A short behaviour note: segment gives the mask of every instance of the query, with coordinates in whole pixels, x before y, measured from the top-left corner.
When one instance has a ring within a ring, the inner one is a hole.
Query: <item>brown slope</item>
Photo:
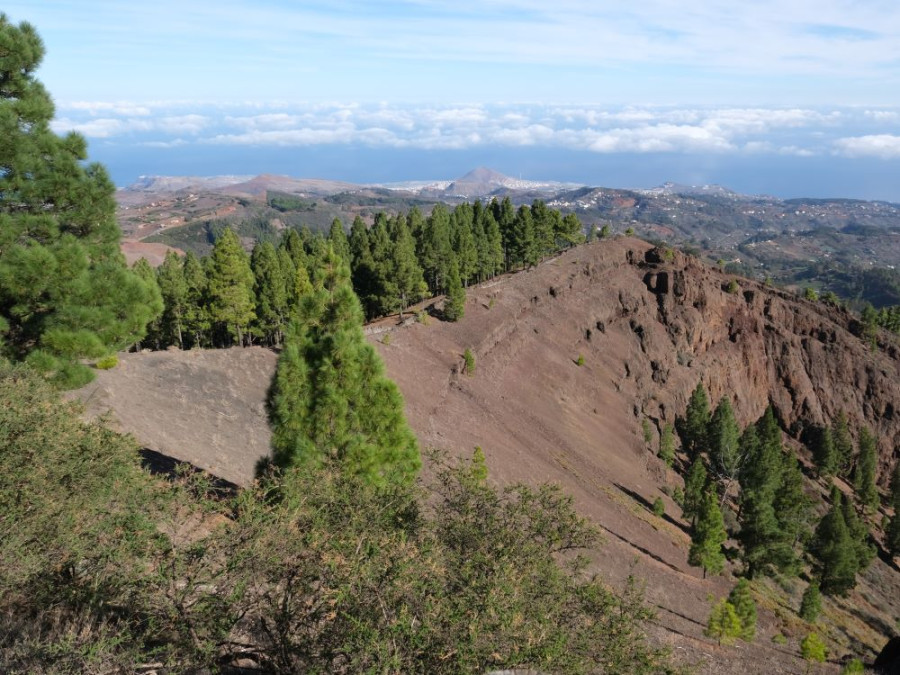
[[[721,650],[702,637],[708,593],[725,594],[734,580],[704,579],[685,562],[688,540],[678,509],[659,489],[680,480],[657,462],[641,437],[641,420],[670,421],[683,411],[691,388],[702,378],[715,398],[726,392],[733,396],[742,423],[759,416],[771,395],[780,418],[789,428],[845,409],[852,418],[874,424],[882,441],[882,476],[891,462],[886,439],[897,439],[897,421],[891,412],[897,405],[897,354],[871,354],[850,331],[851,318],[745,280],[738,295],[723,291],[729,277],[680,255],[665,263],[642,241],[623,239],[578,248],[527,272],[470,289],[466,317],[456,325],[436,321],[396,328],[389,320],[369,329],[393,331],[388,346],[373,338],[406,399],[409,419],[423,443],[466,455],[477,444],[485,449],[492,477],[498,481],[558,481],[606,533],[607,545],[593,554],[599,569],[616,585],[632,572],[647,580],[647,598],[659,608],[659,637],[690,658],[709,658],[708,672],[802,672],[796,646],[805,629],[791,622],[789,609],[762,610],[758,643]],[[100,375],[92,404],[105,398],[123,425],[147,445],[239,481],[248,479],[267,437],[261,402],[275,359],[262,349],[126,355],[120,368]],[[897,573],[878,560],[848,603],[826,603],[832,620],[827,632],[838,654],[855,642],[870,650],[879,647],[900,609]],[[461,373],[464,349],[473,350],[478,363],[473,378]],[[670,517],[657,520],[645,507],[660,495]],[[783,649],[770,641],[774,633],[785,632],[793,641]],[[791,601],[796,609],[803,586],[797,585]]]

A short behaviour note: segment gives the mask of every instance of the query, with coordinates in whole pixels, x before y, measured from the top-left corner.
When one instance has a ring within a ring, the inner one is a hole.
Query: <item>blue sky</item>
[[[893,0],[790,0],[753,2],[646,0],[636,3],[571,0],[448,0],[292,2],[273,0],[158,0],[148,4],[115,0],[8,0],[2,8],[12,20],[35,24],[48,49],[39,75],[58,103],[57,130],[78,129],[90,139],[92,156],[107,163],[119,184],[141,173],[254,173],[256,167],[296,175],[318,175],[313,157],[329,172],[339,172],[342,156],[350,164],[348,180],[443,178],[455,167],[484,162],[505,171],[552,172],[528,177],[612,183],[617,161],[637,187],[694,176],[704,182],[759,183],[758,177],[740,173],[771,166],[771,193],[799,191],[900,199],[900,109],[900,4]],[[354,149],[398,170],[352,168]],[[823,177],[821,186],[783,169],[794,166]]]

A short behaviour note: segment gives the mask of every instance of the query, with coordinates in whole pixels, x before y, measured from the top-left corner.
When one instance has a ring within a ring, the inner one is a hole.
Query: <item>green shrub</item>
[[[579,366],[580,367],[584,365],[585,361],[583,354],[579,354],[575,362],[577,366]]]
[[[421,310],[416,313],[416,322],[423,325],[429,325],[430,318],[428,314],[425,310]]]
[[[782,633],[776,633],[772,638],[772,642],[779,645],[783,645],[787,644],[787,639]]]
[[[738,284],[736,280],[732,279],[727,285],[726,290],[729,294],[738,294],[740,290],[740,286]]]
[[[813,632],[805,637],[801,643],[801,654],[804,659],[811,662],[824,662],[827,656],[827,650],[825,645],[817,633]]]
[[[632,227],[627,227],[624,233],[627,236],[634,236],[635,232],[634,228]]]
[[[661,517],[665,514],[665,505],[663,501],[660,497],[657,497],[653,503],[652,507],[652,511],[656,516]]]
[[[652,424],[647,418],[643,418],[641,422],[642,435],[644,442],[648,445],[650,445],[653,439],[653,435]]]
[[[389,333],[385,333],[381,340],[381,343],[386,346],[391,344],[391,334]]]
[[[118,365],[118,360],[117,355],[114,354],[107,356],[100,359],[94,364],[97,369],[106,370],[112,369]]]
[[[865,672],[865,665],[860,659],[854,658],[845,664],[841,671],[841,675],[858,675]]]
[[[464,354],[465,370],[466,374],[470,376],[474,376],[475,372],[476,364],[475,356],[469,348],[466,348]]]

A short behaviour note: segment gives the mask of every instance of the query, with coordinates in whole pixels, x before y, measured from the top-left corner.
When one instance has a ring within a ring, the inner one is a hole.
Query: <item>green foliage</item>
[[[696,520],[691,532],[691,545],[688,557],[689,564],[702,567],[705,573],[718,574],[722,572],[724,565],[725,557],[722,551],[722,546],[727,539],[727,535],[718,502],[718,497],[712,485],[708,484],[703,493]]]
[[[755,601],[753,600],[749,580],[742,578],[728,596],[728,602],[733,606],[741,626],[739,637],[746,642],[752,642],[755,637],[757,622],[757,611]]]
[[[876,440],[866,426],[860,429],[858,445],[859,453],[853,477],[853,483],[857,494],[863,505],[872,510],[878,509],[879,497],[875,482],[875,477],[877,458]]]
[[[630,226],[625,230],[624,234],[627,236],[634,236],[635,232],[634,228]]]
[[[262,242],[255,246],[251,256],[250,265],[255,281],[255,324],[257,331],[268,345],[277,345],[281,343],[290,312],[291,291],[290,286],[296,279],[291,277],[291,273],[296,273],[293,265],[283,266],[274,246],[269,242]]]
[[[683,502],[683,517],[693,523],[699,514],[705,488],[708,480],[708,475],[702,457],[697,457],[692,463],[685,479]]]
[[[834,475],[838,469],[839,459],[836,451],[831,429],[828,427],[817,427],[809,431],[810,440],[809,442],[812,453],[813,460],[820,475],[825,477]]]
[[[821,663],[825,661],[827,656],[826,646],[817,633],[813,632],[805,637],[801,643],[801,654],[804,659],[811,662],[817,662]]]
[[[320,285],[304,298],[299,316],[288,330],[270,394],[269,405],[275,463],[282,467],[299,466],[310,469],[332,465],[379,485],[407,484],[415,479],[420,463],[416,441],[404,418],[402,398],[395,384],[384,375],[382,362],[373,348],[364,338],[362,310],[350,284],[349,269],[330,248],[317,275]]]
[[[467,347],[464,352],[464,356],[465,370],[466,374],[470,376],[474,376],[475,372],[476,364],[476,360],[474,355],[472,351]]]
[[[744,459],[741,452],[740,441],[741,432],[736,422],[731,404],[727,397],[722,397],[710,421],[707,434],[710,463],[713,470],[717,475],[729,482],[737,478]]]
[[[820,522],[811,543],[811,551],[818,562],[821,591],[828,595],[844,595],[855,586],[856,581],[855,577],[858,567],[857,543],[853,540],[848,530],[844,517],[839,489],[833,488],[832,493],[832,506]]]
[[[647,418],[643,418],[641,421],[642,434],[644,442],[649,446],[653,439],[653,431],[651,422]],[[579,354],[579,358],[581,362],[579,365],[583,365],[583,358]]]
[[[118,249],[121,234],[115,219],[114,187],[103,167],[97,164],[83,164],[87,154],[85,139],[74,132],[59,138],[49,127],[55,111],[50,96],[34,75],[44,56],[43,43],[30,24],[13,25],[4,14],[0,18],[0,135],[0,262],[0,344],[9,358],[28,361],[63,388],[77,386],[93,377],[91,370],[79,362],[129,347],[145,335],[146,327],[161,311],[158,291],[127,268]]]
[[[108,370],[113,368],[117,366],[119,361],[117,356],[114,354],[103,357],[95,363],[95,368],[102,370]]]
[[[865,671],[865,665],[860,659],[854,658],[847,662],[842,669],[840,675],[862,675]]]
[[[654,501],[652,505],[652,511],[656,516],[661,517],[665,514],[665,505],[663,501],[659,496]]]
[[[599,233],[600,238],[605,239],[610,237],[612,233],[610,226],[608,223],[602,226]]]
[[[461,283],[458,270],[458,266],[454,258],[450,264],[450,270],[447,283],[447,292],[443,311],[443,315],[446,320],[454,322],[460,320],[464,315],[465,311],[466,293]]]
[[[584,365],[585,364],[585,360],[583,354],[579,354],[575,361],[575,364],[580,367]]]
[[[709,402],[706,390],[702,382],[698,382],[691,395],[684,418],[678,420],[678,430],[682,442],[682,446],[692,461],[708,449],[707,430],[710,420],[710,413]]]
[[[107,646],[126,653],[118,665],[127,670],[129,652],[143,642],[141,632],[159,628],[141,623],[141,614],[152,610],[144,591],[154,575],[147,564],[165,549],[159,526],[165,494],[138,466],[134,440],[112,433],[98,423],[81,422],[76,404],[64,402],[29,369],[0,364],[0,497],[0,669],[4,672],[96,672]]]
[[[811,287],[805,287],[803,294],[804,299],[808,300],[813,302],[818,301],[819,297],[815,289]]]
[[[738,294],[740,291],[740,287],[736,280],[732,279],[727,285],[726,290],[729,294]]]
[[[779,645],[787,645],[787,639],[782,633],[776,633],[772,638],[772,642]]]
[[[663,462],[670,467],[673,465],[675,457],[675,434],[671,424],[664,425],[660,435],[658,455]]]
[[[831,430],[835,453],[837,460],[837,467],[838,475],[844,477],[848,476],[852,464],[853,452],[853,445],[846,416],[842,411],[834,421]]]
[[[816,621],[822,609],[821,600],[821,596],[818,582],[814,580],[807,586],[802,597],[799,615],[803,620],[812,623]]]
[[[893,509],[893,514],[885,531],[885,546],[892,555],[896,556],[900,555],[900,462],[896,462],[890,486],[889,504]]]
[[[597,535],[556,486],[511,486],[501,492],[487,484],[483,455],[477,449],[472,461],[453,465],[436,456],[430,493],[402,485],[383,491],[361,477],[331,467],[315,473],[291,468],[219,501],[208,499],[204,481],[181,477],[172,485],[155,480],[139,468],[134,441],[80,420],[72,403],[62,403],[43,381],[21,368],[0,367],[0,514],[0,669],[4,672],[126,672],[145,662],[173,672],[200,672],[250,667],[272,673],[317,672],[425,672],[441,674],[520,668],[580,674],[599,667],[606,672],[652,673],[671,672],[665,653],[648,645],[642,626],[652,615],[633,582],[617,597],[598,579],[585,573],[586,562],[577,557],[562,566],[558,556],[597,543]]]
[[[220,345],[229,345],[233,339],[241,347],[244,343],[244,338],[252,322],[256,317],[255,309],[256,301],[254,291],[255,278],[250,266],[249,257],[242,247],[236,234],[230,229],[226,229],[216,243],[210,256],[207,291],[209,297],[208,314],[213,325],[218,327]]]
[[[717,640],[720,645],[732,644],[736,638],[740,637],[742,630],[741,622],[733,605],[723,597],[712,608],[704,634]]]

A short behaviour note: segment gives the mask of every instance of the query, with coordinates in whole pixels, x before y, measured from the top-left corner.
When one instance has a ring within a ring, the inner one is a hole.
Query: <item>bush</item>
[[[813,632],[805,637],[801,643],[801,654],[804,659],[811,662],[824,662],[827,656],[827,650],[825,645],[817,633]]]
[[[652,507],[652,511],[656,516],[661,517],[665,514],[665,505],[663,501],[660,497],[657,497],[653,503]]]
[[[41,378],[22,369],[0,368],[0,514],[0,672],[124,672],[150,660],[169,672],[221,671],[236,664],[270,673],[430,672],[438,674],[524,668],[556,673],[605,672],[654,673],[669,669],[666,653],[648,646],[642,626],[652,615],[633,580],[620,597],[586,571],[586,561],[571,554],[598,542],[597,532],[575,513],[571,500],[555,486],[495,488],[487,483],[482,452],[470,462],[454,463],[434,455],[431,491],[405,484],[382,487],[334,467],[316,471],[296,467],[263,476],[256,485],[227,498],[211,499],[202,479],[181,478],[167,485],[141,470],[133,441],[93,424],[80,422],[74,404],[63,403]]]
[[[854,658],[847,662],[841,670],[841,675],[858,675],[865,672],[865,665],[860,659]]]
[[[475,372],[476,363],[475,356],[469,348],[466,348],[464,354],[465,370],[466,374],[470,376],[474,376]]]
[[[647,418],[643,418],[641,422],[642,435],[644,442],[648,445],[650,445],[653,439],[653,433],[652,424]]]
[[[416,312],[416,322],[423,325],[428,325],[430,320],[428,313],[424,310]]]
[[[772,642],[779,645],[787,645],[787,638],[783,634],[779,633],[772,636]]]
[[[577,366],[581,367],[585,364],[585,360],[583,355],[579,354],[575,362]]]
[[[738,284],[736,280],[732,279],[727,285],[726,290],[729,294],[738,294],[740,290],[740,286]]]
[[[117,355],[114,354],[107,356],[100,359],[94,364],[97,369],[106,370],[112,369],[118,365],[118,360]]]

